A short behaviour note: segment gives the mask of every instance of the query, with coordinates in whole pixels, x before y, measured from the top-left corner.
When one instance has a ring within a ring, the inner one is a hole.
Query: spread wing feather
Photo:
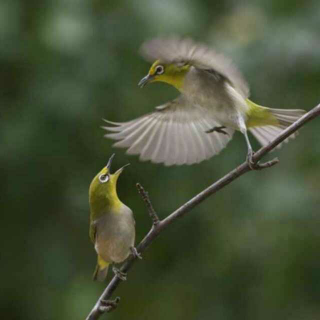
[[[228,58],[221,54],[219,54],[212,49],[203,44],[197,43],[188,38],[170,37],[168,38],[159,38],[153,39],[144,43],[141,48],[141,53],[148,61],[153,62],[158,59],[164,63],[189,64],[197,68],[209,71],[211,70],[219,73],[229,80],[229,81],[244,98],[248,98],[249,94],[249,88],[247,83],[239,71]]]
[[[191,105],[182,95],[180,97],[159,107],[153,112],[131,121],[122,123],[116,122],[104,121],[113,126],[104,126],[103,128],[110,132],[104,136],[118,141],[113,146],[121,148],[128,148],[127,154],[140,154],[140,159],[144,161],[149,160],[155,163],[163,163],[166,165],[177,165],[198,163],[219,153],[227,144],[232,137],[234,129],[224,129],[229,133],[226,135],[215,132],[207,134],[205,131],[220,125],[210,114],[209,110],[197,106]]]

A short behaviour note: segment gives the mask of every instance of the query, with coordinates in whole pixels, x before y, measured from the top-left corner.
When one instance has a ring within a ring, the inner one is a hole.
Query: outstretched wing
[[[102,128],[112,132],[104,136],[116,140],[120,140],[113,146],[123,148],[128,148],[127,154],[139,154],[142,161],[150,160],[155,163],[163,163],[166,165],[177,165],[198,163],[219,153],[226,145],[232,137],[234,130],[225,128],[226,134],[214,132],[212,133],[206,133],[207,130],[219,125],[210,114],[210,110],[191,105],[182,95],[176,99],[161,106],[157,107],[155,112],[143,116],[132,121],[120,123],[105,121],[114,126],[107,126]]]
[[[158,38],[148,41],[142,45],[141,50],[142,55],[149,61],[152,62],[159,60],[165,63],[190,64],[196,68],[216,72],[224,76],[232,85],[244,98],[248,98],[249,94],[249,88],[247,83],[241,74],[229,59],[210,48],[202,44],[197,43],[188,38],[171,37],[169,38]]]

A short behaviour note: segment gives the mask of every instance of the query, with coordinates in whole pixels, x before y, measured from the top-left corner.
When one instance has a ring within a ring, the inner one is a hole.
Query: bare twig
[[[154,225],[145,237],[137,247],[137,250],[142,253],[157,237],[160,233],[177,219],[183,216],[200,203],[226,186],[250,170],[247,162],[245,162],[239,166],[198,194],[164,219],[165,220],[158,221],[156,229]],[[320,104],[314,108],[303,116],[298,120],[279,134],[278,137],[254,154],[253,159],[256,164],[259,160],[296,131],[310,121],[320,115]],[[103,302],[109,299],[121,282],[118,277],[114,276],[106,288],[88,316],[87,320],[97,320],[105,310],[101,309]],[[132,266],[136,258],[131,256],[123,265],[120,270],[123,272],[127,272]],[[278,159],[275,159],[266,163],[266,167],[270,167],[277,163]],[[154,213],[154,211],[151,202],[145,200],[150,215],[150,211],[149,203]],[[144,199],[150,199],[148,197],[144,198],[145,192],[141,186],[143,192],[141,193]]]
[[[158,225],[160,222],[160,220],[155,211],[153,207],[150,199],[148,194],[141,185],[140,183],[137,183],[136,186],[140,195],[145,203],[146,206],[150,217],[154,226]]]

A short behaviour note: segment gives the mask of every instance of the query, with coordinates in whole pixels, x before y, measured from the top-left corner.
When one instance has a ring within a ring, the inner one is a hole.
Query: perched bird
[[[262,146],[266,145],[276,137],[283,130],[294,122],[304,114],[304,110],[273,109],[260,106],[249,100],[249,88],[241,74],[229,59],[202,44],[196,43],[189,39],[183,39],[176,37],[169,38],[159,38],[146,42],[142,47],[142,54],[148,60],[153,62],[148,74],[138,83],[142,87],[148,83],[160,81],[170,84],[180,91],[181,95],[175,99],[157,107],[155,111],[128,122],[120,123],[107,121],[111,126],[103,127],[111,133],[104,135],[110,139],[120,140],[113,146],[128,148],[127,154],[140,154],[140,159],[168,165],[177,165],[198,163],[217,154],[227,145],[236,129],[244,135],[248,149],[247,158],[248,163],[252,169],[257,167],[252,158],[253,152],[248,135],[248,130],[255,136]]]
[[[90,226],[89,233],[91,240],[94,244],[96,252],[98,256],[96,269],[93,276],[94,280],[102,281],[106,278],[109,265],[113,263],[119,263],[125,260],[131,252],[135,257],[139,255],[134,247],[135,237],[135,222],[133,216],[132,210],[120,201],[117,194],[117,181],[125,166],[119,169],[112,175],[110,171],[112,160],[114,156],[113,154],[108,162],[107,166],[102,169],[95,177],[92,181],[89,190],[90,216]],[[120,279],[125,280],[125,274],[114,267],[113,271],[118,275]]]

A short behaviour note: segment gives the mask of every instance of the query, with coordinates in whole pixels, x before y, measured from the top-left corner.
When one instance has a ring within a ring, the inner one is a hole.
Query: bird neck
[[[169,84],[176,88],[177,90],[182,91],[184,84],[184,83],[186,76],[190,69],[190,65],[186,65],[182,67],[173,67],[168,71],[169,72],[160,76],[158,81],[161,81]]]
[[[177,90],[181,91],[183,87],[184,81],[184,76],[180,74],[177,74],[177,75],[173,77],[174,76],[169,76],[165,77],[162,81],[167,83],[171,85],[177,89]]]
[[[89,199],[91,211],[92,217],[93,215],[94,220],[105,214],[109,212],[113,212],[115,213],[119,212],[122,205],[122,203],[118,197],[116,190],[116,188],[109,188],[112,190],[108,190],[108,192],[102,188],[91,194]]]

